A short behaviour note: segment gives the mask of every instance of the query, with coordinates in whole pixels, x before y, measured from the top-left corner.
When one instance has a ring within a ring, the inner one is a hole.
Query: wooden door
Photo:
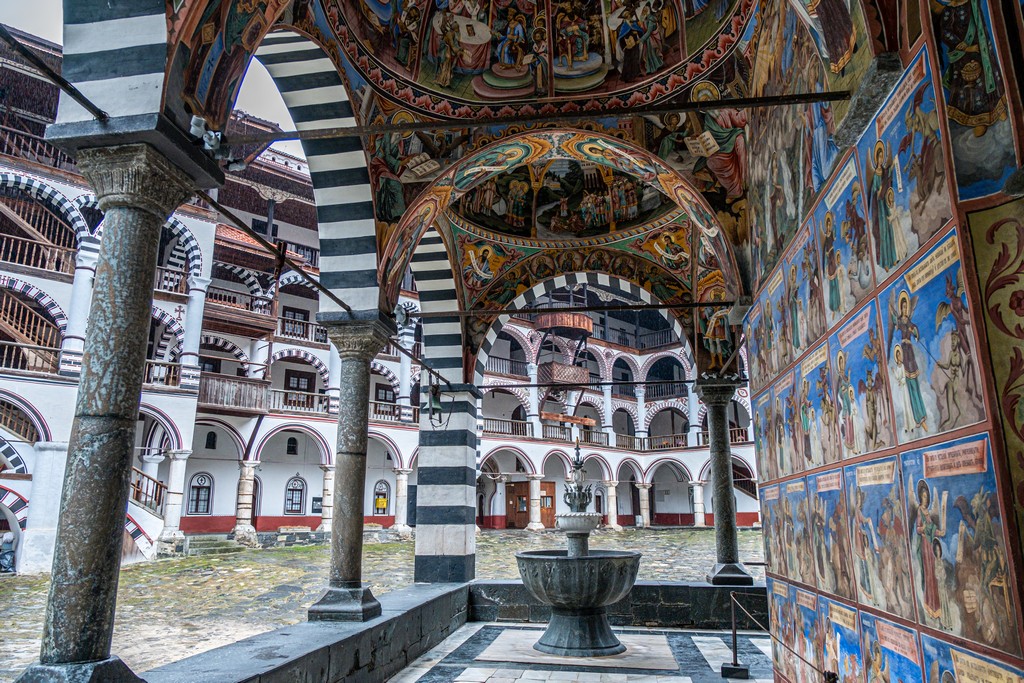
[[[506,486],[506,528],[521,529],[525,528],[529,522],[529,482],[508,482]]]
[[[554,500],[555,490],[555,482],[541,482],[541,522],[547,528],[554,528],[556,523],[555,516],[555,504]]]

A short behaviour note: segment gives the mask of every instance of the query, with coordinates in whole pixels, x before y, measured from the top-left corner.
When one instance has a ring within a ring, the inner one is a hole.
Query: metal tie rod
[[[578,313],[601,312],[651,311],[674,310],[709,308],[718,309],[728,308],[734,305],[736,301],[717,301],[705,303],[649,304],[630,304],[606,306],[583,306],[575,307],[571,306],[532,308],[523,308],[512,310],[498,310],[476,309],[465,311],[448,311],[414,312],[407,313],[410,318],[419,318],[423,319],[457,317],[469,317],[499,315],[515,316],[520,314],[539,315],[547,313]]]

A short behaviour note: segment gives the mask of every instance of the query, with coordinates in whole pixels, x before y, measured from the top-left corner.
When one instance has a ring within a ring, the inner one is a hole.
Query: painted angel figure
[[[902,357],[902,363],[906,389],[911,410],[909,414],[904,414],[904,429],[919,428],[927,432],[927,412],[920,386],[921,370],[917,360],[915,341],[921,339],[918,327],[913,321],[913,315],[918,302],[918,297],[911,297],[907,290],[903,290],[896,296],[897,302],[896,308],[889,302],[890,327],[887,347],[893,351],[896,331],[900,334],[899,344]]]

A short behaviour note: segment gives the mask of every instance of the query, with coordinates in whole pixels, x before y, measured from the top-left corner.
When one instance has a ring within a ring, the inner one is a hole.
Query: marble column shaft
[[[114,147],[80,150],[77,166],[96,191],[99,208],[105,212],[104,233],[96,271],[92,305],[85,340],[81,376],[70,440],[40,659],[41,665],[89,663],[110,658],[124,528],[149,329],[160,232],[169,214],[192,194],[189,178],[147,144]]]
[[[526,528],[529,530],[542,530],[545,528],[541,520],[541,481],[543,478],[543,474],[528,474],[527,477],[529,484],[529,522]]]
[[[400,532],[407,532],[411,529],[408,525],[408,478],[412,471],[411,469],[397,468],[394,470],[396,477],[394,513],[394,520],[393,530]]]
[[[161,534],[161,540],[181,537],[180,527],[185,485],[185,479],[187,460],[193,451],[186,449],[170,450],[166,495],[164,506],[164,528]]]
[[[321,523],[316,531],[330,532],[333,525],[333,502],[335,474],[335,469],[334,465],[321,465],[320,468],[323,472],[321,508]]]
[[[649,528],[651,525],[650,500],[650,495],[651,483],[637,483],[636,486],[639,491],[639,495],[640,513],[642,521],[642,528]]]
[[[617,491],[618,481],[605,481],[604,484],[606,488],[607,496],[607,527],[613,530],[622,530],[618,522],[617,501]]]
[[[243,461],[239,463],[240,469],[236,497],[236,524],[232,532],[235,536],[235,540],[241,544],[253,546],[257,543],[256,533],[253,524],[255,468],[261,463],[257,461]]]

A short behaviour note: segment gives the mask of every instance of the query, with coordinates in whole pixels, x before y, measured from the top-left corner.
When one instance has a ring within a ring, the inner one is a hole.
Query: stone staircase
[[[243,552],[246,549],[233,540],[228,540],[224,536],[214,535],[200,535],[186,537],[185,551],[185,555],[192,556],[225,555]]]

